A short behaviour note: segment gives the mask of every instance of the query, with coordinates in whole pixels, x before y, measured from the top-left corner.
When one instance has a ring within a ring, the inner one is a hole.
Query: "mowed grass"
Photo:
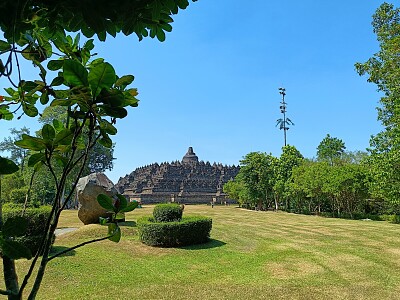
[[[127,214],[127,222],[123,229],[123,238],[119,244],[105,241],[80,248],[69,255],[50,261],[38,299],[400,299],[400,226],[382,222],[333,219],[284,213],[248,211],[231,206],[225,207],[196,206],[186,205],[184,215],[205,215],[213,218],[212,240],[207,244],[183,248],[153,248],[142,244],[138,239],[135,221],[139,216],[152,214],[153,206],[148,206]],[[55,249],[59,250],[105,234],[107,228],[96,225],[83,226],[77,219],[77,211],[64,211],[59,227],[81,227],[75,231],[56,238]],[[27,261],[17,261],[18,268],[27,268]]]

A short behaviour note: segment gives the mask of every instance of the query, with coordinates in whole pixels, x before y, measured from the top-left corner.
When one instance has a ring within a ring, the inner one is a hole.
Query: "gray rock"
[[[109,216],[106,210],[99,205],[97,201],[97,196],[100,194],[105,194],[112,197],[118,193],[111,180],[107,176],[102,173],[93,173],[85,177],[80,178],[76,188],[77,196],[79,204],[78,215],[79,219],[86,225],[99,223],[99,217],[105,217]]]

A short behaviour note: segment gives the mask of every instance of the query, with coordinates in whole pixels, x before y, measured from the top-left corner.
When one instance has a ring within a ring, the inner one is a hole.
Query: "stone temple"
[[[130,174],[120,178],[116,186],[120,193],[126,196],[131,200],[135,200],[145,204],[171,202],[196,204],[197,203],[206,203],[215,202],[219,203],[230,202],[226,197],[222,189],[224,184],[238,174],[240,166],[230,166],[214,163],[212,165],[208,162],[199,161],[197,155],[193,152],[193,148],[190,146],[187,152],[181,160],[170,163],[165,162],[160,164],[156,163],[146,166],[138,168]]]

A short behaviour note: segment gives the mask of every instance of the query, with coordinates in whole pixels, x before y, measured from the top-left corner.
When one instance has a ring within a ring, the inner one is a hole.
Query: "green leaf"
[[[116,76],[115,71],[111,64],[107,63],[102,63],[94,66],[90,71],[88,77],[89,84],[91,88],[93,96],[96,97],[98,96],[103,88],[107,89],[111,88],[114,84],[116,80]]]
[[[120,201],[119,208],[121,209],[118,211],[122,211],[120,210],[126,208],[128,203],[126,197],[120,194],[115,195],[117,196]]]
[[[55,130],[59,132],[63,130],[64,128],[65,130],[65,128],[62,122],[56,119],[53,119],[53,123],[52,121],[54,128],[57,129]]]
[[[99,144],[100,144],[105,147],[108,148],[112,148],[112,140],[107,136],[109,135],[103,135],[101,139],[98,140]]]
[[[76,61],[70,60],[65,60],[63,66],[63,75],[65,80],[69,85],[74,86],[87,86],[88,84],[88,73],[87,71],[82,64]]]
[[[4,237],[16,237],[21,236],[25,234],[28,226],[28,220],[25,218],[17,216],[9,218],[8,218],[6,222],[3,225],[2,229],[2,233]]]
[[[38,114],[38,110],[34,105],[24,102],[23,101],[22,106],[23,110],[26,115],[30,117],[36,117]]]
[[[117,221],[120,221],[125,219],[125,214],[120,212],[118,212],[115,217],[116,222]]]
[[[54,158],[58,164],[62,167],[65,167],[68,163],[68,159],[66,157],[56,154],[55,153]]]
[[[37,88],[38,86],[38,84],[32,81],[22,81],[22,85],[21,86],[23,91],[28,92],[29,92]]]
[[[132,211],[138,207],[138,203],[137,201],[133,201],[129,203],[125,208],[120,210],[120,212],[128,212]]]
[[[110,223],[108,226],[108,233],[112,236],[108,239],[111,241],[118,243],[120,240],[121,236],[121,232],[120,228],[117,224],[113,223]]]
[[[73,133],[70,129],[63,129],[56,135],[54,140],[54,144],[61,145],[67,145],[71,144],[73,137],[74,134]]]
[[[124,75],[115,82],[115,86],[118,87],[122,87],[123,89],[127,86],[131,84],[134,80],[134,76],[132,75]]]
[[[118,132],[117,131],[116,127],[111,124],[111,123],[106,120],[102,119],[100,122],[100,128],[106,132],[107,134],[114,135]]]
[[[8,43],[8,42],[1,40],[0,41],[0,51],[7,51],[11,49],[11,44]]]
[[[86,41],[83,47],[84,48],[90,51],[94,49],[94,40],[92,39],[90,39]]]
[[[108,219],[103,217],[99,217],[99,221],[100,225],[106,225],[108,223]]]
[[[0,156],[0,175],[12,174],[13,173],[17,172],[19,169],[19,167],[11,160]]]
[[[44,150],[46,147],[45,143],[42,139],[23,134],[22,136],[22,140],[17,141],[13,144],[22,148],[37,151]]]
[[[19,242],[14,241],[10,240],[3,240],[2,245],[2,249],[3,255],[4,255],[12,259],[18,259],[23,258],[30,259],[32,258],[32,254],[30,250],[22,244]]]
[[[157,38],[160,42],[164,42],[166,38],[165,32],[161,29],[163,28],[159,28],[158,26],[156,34]]]
[[[47,64],[47,68],[50,70],[54,71],[58,70],[62,68],[64,63],[64,60],[52,60]]]
[[[59,77],[55,77],[52,81],[50,85],[51,86],[57,86],[62,85],[64,81],[64,77],[58,76]]]
[[[109,211],[114,211],[114,209],[113,202],[111,198],[104,194],[100,194],[97,196],[97,200],[100,206]]]
[[[14,114],[9,111],[9,107],[7,106],[2,106],[4,107],[0,107],[0,120],[4,120],[9,121],[13,119],[14,118]]]
[[[49,99],[48,91],[46,89],[42,94],[40,98],[40,102],[42,105],[46,105],[48,103]]]
[[[55,137],[55,132],[54,128],[50,125],[49,124],[45,124],[42,129],[41,132],[43,139],[50,141],[52,141]]]
[[[104,113],[110,117],[121,118],[121,119],[127,116],[127,112],[125,108],[117,107],[112,107],[104,105],[102,106],[99,105],[100,108],[103,109]]]
[[[32,155],[31,155],[28,160],[28,166],[31,167],[35,166],[38,162],[45,161],[45,154],[43,153],[36,153]]]

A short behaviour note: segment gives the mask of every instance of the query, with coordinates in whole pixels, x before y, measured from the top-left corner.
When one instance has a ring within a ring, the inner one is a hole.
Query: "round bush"
[[[153,214],[153,216],[157,223],[158,222],[171,222],[180,221],[182,218],[183,209],[180,205],[176,204],[159,204],[154,207]]]
[[[140,239],[144,244],[152,246],[166,247],[185,246],[204,243],[208,241],[210,236],[210,232],[212,227],[212,219],[207,217],[199,216],[195,216],[191,217],[183,217],[180,222],[156,222],[155,218],[149,217],[142,217],[137,220],[137,224],[139,231],[139,235]]]
[[[26,208],[23,218],[26,218],[28,221],[28,225],[26,233],[22,236],[14,239],[20,242],[30,249],[34,256],[38,250],[42,240],[47,220],[50,215],[51,211],[51,206],[43,206],[36,208]],[[3,219],[4,223],[8,218],[19,216],[21,216],[21,208],[15,207],[11,206],[3,206]]]

